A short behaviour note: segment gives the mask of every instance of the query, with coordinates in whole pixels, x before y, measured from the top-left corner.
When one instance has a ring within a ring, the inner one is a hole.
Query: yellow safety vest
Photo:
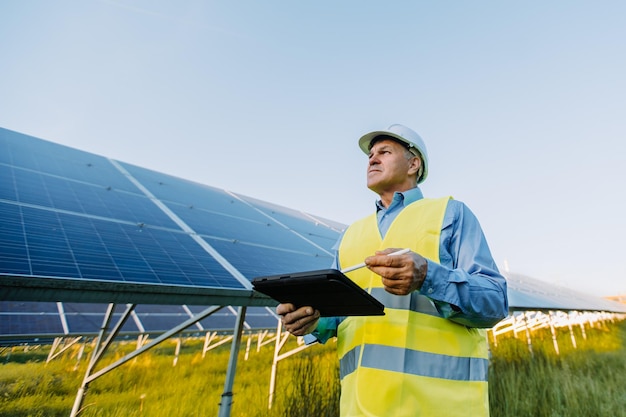
[[[381,301],[386,307],[384,316],[348,317],[338,327],[338,355],[340,359],[341,391],[341,415],[345,417],[368,416],[414,417],[419,416],[454,417],[480,417],[489,415],[487,378],[488,360],[486,333],[482,330],[461,325],[441,317],[430,299],[416,292],[406,296],[395,296],[383,290],[381,277],[364,268],[346,274],[353,280]],[[440,199],[421,199],[405,207],[391,225],[384,239],[380,235],[375,214],[353,224],[346,231],[339,248],[340,265],[355,265],[376,251],[388,248],[408,248],[430,260],[439,263],[439,248],[441,228],[449,197]]]

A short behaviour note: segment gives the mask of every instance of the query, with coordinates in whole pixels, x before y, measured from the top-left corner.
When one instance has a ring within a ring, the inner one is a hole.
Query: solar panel
[[[510,273],[506,273],[508,291],[509,305],[510,310],[545,310],[580,311],[603,311],[621,313],[626,313],[626,305],[606,299],[589,295],[573,290],[570,288],[554,285],[529,277],[520,274]]]
[[[62,336],[84,336],[97,334],[102,325],[107,306],[105,304],[0,301],[0,344],[12,344],[16,341],[49,340]],[[206,308],[202,306],[148,305],[138,305],[131,318],[122,327],[121,336],[135,335],[139,333],[158,334],[173,328]],[[231,308],[225,308],[189,327],[186,334],[202,334],[207,331],[215,331],[232,332],[236,319],[236,311]],[[248,330],[275,329],[277,324],[277,318],[272,308],[262,307],[249,307],[246,315],[244,327]],[[124,306],[119,306],[114,313],[114,319],[118,320]]]
[[[0,302],[0,335],[34,335],[46,333],[57,334],[61,335],[64,333],[62,323],[58,318],[58,311],[54,303],[29,302],[30,303],[6,302]]]
[[[109,303],[228,305],[274,305],[273,301],[252,291],[250,281],[254,276],[328,267],[332,261],[331,249],[343,227],[339,224],[257,200],[49,142],[26,135],[0,128],[0,289],[0,300]]]

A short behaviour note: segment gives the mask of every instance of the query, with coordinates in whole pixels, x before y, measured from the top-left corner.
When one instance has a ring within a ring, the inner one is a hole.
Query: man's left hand
[[[388,254],[401,250],[401,248],[388,248],[382,251],[377,251],[376,254],[365,259],[366,266],[373,272],[381,276],[384,289],[388,292],[395,295],[407,295],[412,292],[420,289],[426,277],[428,266],[426,259],[413,251],[402,255],[392,256],[388,256]]]

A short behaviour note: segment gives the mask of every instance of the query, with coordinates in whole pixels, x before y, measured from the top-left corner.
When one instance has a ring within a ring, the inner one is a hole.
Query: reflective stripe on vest
[[[447,356],[437,354],[387,346],[375,345],[365,345],[361,362],[361,366],[428,377],[464,381],[487,381],[488,369],[488,360],[481,358]],[[341,378],[355,371],[359,360],[361,346],[357,346],[344,355],[340,363],[340,374]]]
[[[373,288],[370,293],[387,308],[396,309],[403,309],[439,317],[441,317],[434,304],[429,298],[418,293],[413,293],[406,296],[398,296],[389,293],[382,288]]]
[[[337,341],[342,389],[341,400],[341,416],[348,416],[462,416],[488,416],[487,378],[488,358],[486,338],[483,330],[465,327],[441,317],[431,300],[417,292],[406,296],[396,296],[385,292],[380,277],[364,268],[346,274],[354,281],[367,290],[385,305],[385,316],[359,317],[348,317],[339,325]],[[340,265],[358,264],[376,251],[388,248],[408,248],[434,262],[439,262],[439,243],[442,223],[449,198],[435,200],[423,199],[406,206],[392,223],[384,239],[380,237],[375,214],[355,223],[346,230],[339,249]]]

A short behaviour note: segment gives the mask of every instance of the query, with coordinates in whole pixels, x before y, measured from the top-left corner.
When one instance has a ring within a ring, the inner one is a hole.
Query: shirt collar
[[[377,212],[381,210],[388,210],[398,205],[402,205],[404,207],[414,202],[423,198],[423,194],[419,187],[416,187],[403,192],[395,192],[392,201],[386,209],[380,199],[376,201],[376,208]]]

